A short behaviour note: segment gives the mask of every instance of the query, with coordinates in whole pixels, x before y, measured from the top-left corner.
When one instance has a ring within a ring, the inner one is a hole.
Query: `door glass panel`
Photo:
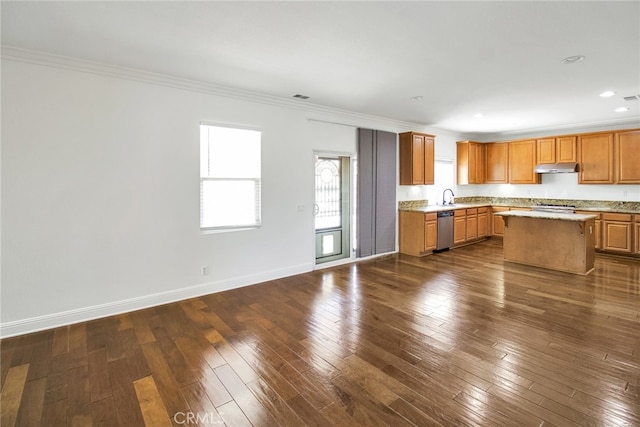
[[[341,174],[340,159],[335,159],[319,158],[316,163],[315,177],[316,193],[316,202],[315,229],[317,230],[340,227],[342,223],[341,213],[342,209],[341,202],[341,186],[340,180]]]

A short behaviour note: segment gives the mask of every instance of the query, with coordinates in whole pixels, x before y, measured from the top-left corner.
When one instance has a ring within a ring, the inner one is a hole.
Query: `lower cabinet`
[[[634,232],[635,248],[634,253],[636,254],[640,254],[640,215],[635,215],[634,222],[634,226],[635,234]]]
[[[454,245],[458,245],[462,244],[466,242],[466,209],[459,209],[454,211]]]
[[[436,249],[437,241],[437,214],[433,213],[426,213],[425,216],[425,226],[424,235],[425,247],[425,251],[432,251]]]
[[[595,249],[602,249],[602,217],[601,213],[589,211],[576,211],[576,213],[581,214],[594,215],[596,216],[595,221]]]
[[[466,209],[466,240],[467,242],[475,240],[478,238],[478,211],[477,207],[472,209]]]
[[[477,236],[479,238],[483,238],[488,236],[488,207],[482,207],[477,209],[477,229],[478,231]]]
[[[605,251],[625,253],[632,253],[634,249],[632,245],[634,230],[633,228],[632,215],[628,214],[606,213],[602,213],[602,245],[601,249]]]
[[[503,217],[499,216],[491,215],[492,219],[491,224],[492,226],[491,231],[491,235],[496,236],[504,236],[504,221]],[[492,214],[494,213],[508,211],[511,209],[507,207],[492,207]]]
[[[418,256],[423,255],[432,251],[436,248],[437,238],[437,214],[434,212],[427,213],[406,211],[399,211],[399,225],[400,229],[399,236],[399,250],[401,253]]]

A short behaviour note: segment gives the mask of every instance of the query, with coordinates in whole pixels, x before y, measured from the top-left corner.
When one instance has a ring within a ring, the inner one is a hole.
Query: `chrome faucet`
[[[455,197],[454,193],[453,192],[450,188],[448,188],[443,191],[443,197],[442,204],[445,205],[447,204],[452,205],[453,203],[453,197]],[[451,194],[451,198],[448,203],[446,202],[445,201],[445,195],[448,190]]]

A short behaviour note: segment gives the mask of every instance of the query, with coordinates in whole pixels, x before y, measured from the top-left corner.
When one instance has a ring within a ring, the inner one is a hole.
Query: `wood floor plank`
[[[16,425],[16,421],[21,402],[27,376],[29,368],[29,364],[23,364],[9,369],[0,393],[2,405],[2,409],[0,419],[0,425],[10,427]]]
[[[152,377],[146,377],[134,381],[134,385],[141,412],[146,426],[170,427],[172,424],[169,415],[154,381]]]
[[[44,420],[42,418],[47,378],[42,377],[35,380],[29,381],[26,382],[23,392],[16,422],[16,425],[23,426],[40,426]]]
[[[139,425],[320,426],[430,425],[461,426],[541,426],[640,425],[640,263],[638,259],[597,255],[595,272],[582,276],[503,262],[501,239],[491,239],[477,244],[420,258],[397,254],[273,280],[264,283],[0,341],[0,381],[2,385],[2,425],[135,426]]]
[[[111,384],[113,400],[115,407],[114,413],[117,415],[118,425],[125,425],[128,423],[132,425],[143,425],[144,422],[140,406],[138,403],[134,382],[140,378],[131,374],[130,366],[124,358],[108,362],[108,372]]]
[[[174,421],[180,423],[184,421],[185,424],[190,424],[189,420],[195,418],[195,422],[200,425],[223,425],[223,421],[215,407],[209,398],[204,387],[197,381],[193,383],[186,385],[181,388],[181,393],[190,407],[189,412],[174,417]]]

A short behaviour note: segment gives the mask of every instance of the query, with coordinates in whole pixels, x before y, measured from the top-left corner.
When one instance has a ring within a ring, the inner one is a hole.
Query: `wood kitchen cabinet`
[[[578,180],[579,184],[610,184],[614,183],[614,142],[613,133],[599,133],[595,134],[590,134],[578,135],[577,145],[578,151],[578,160],[580,164],[580,168]]]
[[[562,137],[557,137],[538,139],[536,141],[536,151],[537,163],[560,163],[577,162],[576,136],[564,136]]]
[[[614,138],[615,144],[615,182],[619,184],[640,184],[640,130],[620,132],[616,133]]]
[[[486,157],[486,168],[485,183],[508,183],[508,163],[509,159],[508,154],[508,143],[485,143]]]
[[[458,245],[466,243],[466,209],[459,209],[454,211],[454,245]]]
[[[606,251],[626,253],[632,253],[633,249],[632,243],[634,230],[633,229],[632,215],[628,214],[612,213],[602,213],[602,250]]]
[[[434,135],[414,132],[406,132],[400,134],[399,138],[400,144],[399,150],[400,158],[399,164],[400,170],[400,185],[429,185],[434,183]]]
[[[487,237],[489,233],[488,228],[489,223],[488,222],[488,213],[489,207],[482,207],[477,209],[477,228],[478,232],[477,235],[478,239]]]
[[[601,213],[590,211],[575,211],[579,214],[594,215],[596,216],[595,221],[595,228],[594,232],[595,236],[595,249],[602,249],[602,235],[601,231],[602,227],[602,217]]]
[[[431,252],[436,248],[437,238],[437,214],[434,212],[427,213],[407,211],[399,211],[399,218],[400,235],[399,242],[399,252],[416,256],[424,255]]]
[[[478,236],[478,210],[476,207],[471,209],[466,209],[466,242],[477,240]]]
[[[511,209],[507,207],[492,207],[492,216],[491,214],[492,222],[491,235],[496,236],[504,236],[504,220],[502,217],[493,215],[493,213],[508,211]]]
[[[474,184],[480,184],[485,182],[486,149],[484,144],[471,141],[459,141],[456,145],[456,153],[457,160],[456,164],[457,172],[457,185]]]
[[[634,253],[636,254],[640,254],[640,215],[634,215],[634,239],[635,243],[634,248]]]
[[[516,184],[540,184],[540,174],[534,172],[536,164],[536,140],[524,140],[522,141],[514,141],[508,143],[508,167],[509,183]]]

